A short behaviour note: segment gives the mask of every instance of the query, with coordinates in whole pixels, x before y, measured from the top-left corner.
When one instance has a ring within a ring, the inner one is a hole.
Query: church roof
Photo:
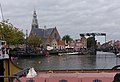
[[[45,32],[47,33],[45,33],[47,37],[49,35],[50,35],[55,28],[49,28],[48,30],[47,28]]]
[[[33,28],[31,31],[31,33],[32,33],[36,35],[41,37],[44,36],[44,30],[42,29],[37,28]]]
[[[43,29],[37,28],[33,28],[31,31],[31,33],[35,33],[34,34],[41,37],[48,36],[52,33],[55,28]]]
[[[29,35],[34,34],[42,38],[46,38],[50,36],[54,30],[57,30],[55,26],[55,28],[49,28],[47,29],[45,25],[44,28],[44,29],[39,28],[39,25],[38,24],[36,11],[34,10],[32,24],[32,28],[30,33],[31,34]]]

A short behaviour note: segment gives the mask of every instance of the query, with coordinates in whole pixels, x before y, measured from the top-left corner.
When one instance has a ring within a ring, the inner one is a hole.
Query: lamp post
[[[28,30],[26,30],[26,54],[27,52],[27,42],[28,34]]]
[[[44,50],[46,47],[46,26],[44,26],[44,38],[43,36],[44,41],[43,46],[44,44]]]

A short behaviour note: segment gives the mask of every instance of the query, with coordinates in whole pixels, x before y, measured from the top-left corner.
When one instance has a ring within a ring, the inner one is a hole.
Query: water
[[[114,66],[120,64],[120,58],[115,56],[113,53],[101,52],[97,52],[97,55],[71,55],[53,56],[53,55],[49,57],[44,57],[28,58],[18,58],[13,60],[14,63],[18,66],[22,68],[34,67],[35,69],[42,70],[74,70],[78,69],[76,70],[81,69],[110,69]]]

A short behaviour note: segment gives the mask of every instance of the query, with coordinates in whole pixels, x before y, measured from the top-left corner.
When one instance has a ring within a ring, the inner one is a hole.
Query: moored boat
[[[58,71],[45,71],[47,72],[43,71],[39,71],[35,72],[38,74],[36,75],[35,73],[35,76],[29,77],[27,77],[27,75],[18,79],[20,79],[20,81],[25,82],[120,82],[119,77],[120,79],[120,74],[116,71],[100,71],[90,70],[92,71],[88,70],[84,71],[85,70],[77,71],[78,70],[74,71],[70,70],[72,71],[62,70],[60,72],[60,70]],[[13,81],[16,82],[16,80]]]
[[[116,56],[119,57],[120,57],[120,53],[117,53]]]
[[[9,78],[12,77],[17,77],[11,82],[119,82],[119,81],[120,76],[119,78],[120,73],[119,75],[120,70],[116,68],[120,67],[119,66],[115,67],[112,69],[100,69],[92,70],[94,69],[88,70],[83,69],[85,70],[35,70],[31,69],[32,73],[33,71],[33,74],[28,72],[31,72],[29,71],[30,69],[27,69],[19,71],[18,73],[12,74],[14,76],[8,76]],[[29,76],[31,75],[34,77]],[[117,79],[118,81],[116,81]],[[13,70],[13,67],[12,68]],[[11,72],[11,69],[10,70]],[[36,76],[33,76],[34,75]]]
[[[61,52],[63,53],[58,53],[58,55],[82,55],[82,53],[78,52]]]
[[[48,56],[50,54],[46,51],[42,51],[38,53],[34,52],[30,52],[26,51],[28,52],[20,50],[16,50],[12,49],[14,50],[10,50],[9,55],[13,57],[33,57],[44,56]]]

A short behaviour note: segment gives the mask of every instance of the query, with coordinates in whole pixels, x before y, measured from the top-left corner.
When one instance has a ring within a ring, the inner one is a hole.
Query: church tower
[[[34,28],[38,28],[39,27],[37,17],[36,11],[34,10],[32,22],[32,30]]]

